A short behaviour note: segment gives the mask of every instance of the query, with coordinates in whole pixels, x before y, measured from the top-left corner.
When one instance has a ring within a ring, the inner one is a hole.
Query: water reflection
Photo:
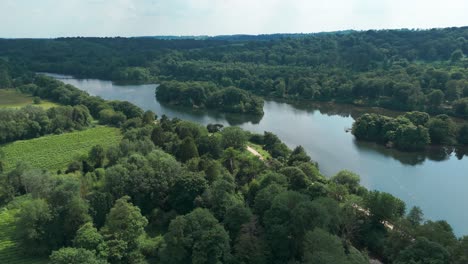
[[[455,157],[459,160],[463,159],[464,156],[468,154],[467,148],[459,147],[428,147],[425,151],[413,152],[404,152],[394,149],[387,148],[379,144],[371,142],[360,141],[354,140],[353,142],[356,148],[363,152],[367,151],[376,152],[387,157],[390,157],[398,161],[404,165],[413,165],[411,166],[422,165],[426,160],[426,159],[439,162],[449,160],[451,156],[455,155]]]

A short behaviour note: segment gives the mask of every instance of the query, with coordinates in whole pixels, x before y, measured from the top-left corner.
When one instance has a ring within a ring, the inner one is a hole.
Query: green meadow
[[[28,163],[36,168],[52,170],[58,170],[66,168],[67,165],[78,157],[87,154],[92,147],[98,144],[107,147],[119,143],[122,137],[119,129],[115,128],[100,126],[86,130],[56,135],[50,135],[34,139],[17,141],[1,146],[0,149],[5,153],[5,170],[8,171],[14,168],[18,162],[23,161]]]
[[[19,108],[23,107],[27,105],[32,105],[43,107],[44,109],[48,109],[52,107],[58,106],[58,104],[45,100],[41,100],[41,104],[34,104],[33,101],[34,96],[30,95],[23,94],[13,89],[0,89],[0,108]]]

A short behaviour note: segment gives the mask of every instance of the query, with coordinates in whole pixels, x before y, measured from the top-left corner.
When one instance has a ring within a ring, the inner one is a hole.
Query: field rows
[[[116,144],[120,141],[121,137],[120,131],[115,128],[97,126],[99,127],[91,128],[86,130],[56,135],[47,136],[35,139],[14,142],[0,147],[5,154],[5,170],[8,171],[14,168],[18,162],[23,161],[28,163],[37,168],[52,170],[64,169],[72,161],[78,157],[86,155],[93,146],[99,144],[105,147]]]

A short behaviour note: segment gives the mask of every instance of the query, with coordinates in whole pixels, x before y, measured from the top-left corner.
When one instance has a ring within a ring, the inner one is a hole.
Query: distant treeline
[[[0,40],[0,57],[6,59],[16,67],[25,67],[31,70],[70,74],[80,77],[92,77],[117,81],[143,83],[176,80],[183,82],[212,82],[219,88],[233,86],[258,95],[280,98],[350,102],[361,105],[372,105],[407,111],[424,111],[434,114],[448,114],[466,118],[468,114],[467,100],[468,94],[468,60],[464,57],[468,52],[468,27],[425,30],[375,30],[356,32],[352,31],[305,35],[298,35],[224,36],[216,38],[187,39],[125,38],[71,38],[32,40]],[[0,70],[0,87],[2,80]]]

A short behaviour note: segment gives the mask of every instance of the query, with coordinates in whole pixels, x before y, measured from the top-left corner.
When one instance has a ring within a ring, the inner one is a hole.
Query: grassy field
[[[29,140],[17,141],[1,146],[0,149],[5,153],[5,170],[8,171],[14,168],[19,161],[26,161],[34,167],[51,170],[65,169],[67,165],[77,157],[87,154],[93,146],[99,144],[105,147],[118,143],[122,137],[119,129],[107,127],[99,126],[91,129],[57,135],[51,135]]]
[[[255,150],[260,154],[261,154],[264,159],[267,160],[271,158],[271,156],[267,151],[262,148],[262,146],[255,144],[251,142],[247,142],[249,143],[247,145],[251,147]]]
[[[27,105],[33,104],[33,96],[20,93],[13,89],[0,89],[0,108],[19,108],[23,107]],[[37,106],[43,107],[44,109],[48,109],[52,107],[58,106],[58,104],[45,100],[41,100],[42,101],[41,103],[36,105]]]
[[[11,264],[44,264],[49,262],[47,258],[35,258],[26,256],[21,249],[17,244],[17,241],[14,236],[15,226],[15,215],[18,211],[17,206],[7,206],[9,207],[0,208],[0,263]],[[20,203],[22,197],[14,201],[13,203]]]

